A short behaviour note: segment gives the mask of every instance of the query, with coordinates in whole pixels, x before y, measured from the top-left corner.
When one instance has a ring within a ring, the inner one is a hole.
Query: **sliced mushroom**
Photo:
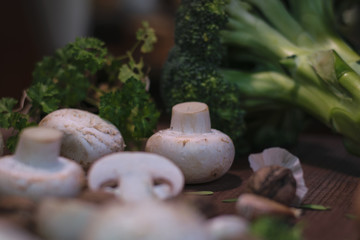
[[[20,134],[20,138],[14,155],[10,155],[0,158],[0,194],[12,196],[11,195],[28,197],[32,199],[37,200],[47,196],[76,196],[80,191],[84,183],[85,175],[83,170],[78,164],[71,160],[59,156],[62,134],[59,130],[41,127],[32,127],[24,129]]]
[[[122,135],[114,125],[94,114],[86,111],[75,109],[60,109],[49,114],[40,121],[39,125],[42,126],[58,129],[64,133],[64,137],[61,148],[61,155],[74,160],[81,164],[86,169],[97,159],[108,154],[115,152],[124,151],[125,145]]]
[[[95,218],[93,218],[87,229],[88,229],[82,240],[115,240],[120,239],[143,240],[194,240],[207,240],[211,239],[208,234],[204,225],[204,221],[203,217],[191,208],[183,204],[172,204],[162,201],[148,201],[144,201],[140,204],[135,203],[117,204],[111,204],[104,207]]]
[[[184,177],[181,171],[176,165],[166,158],[156,154],[141,152],[121,152],[108,155],[96,161],[89,170],[88,175],[88,187],[92,190],[96,191],[100,189],[112,192],[125,202],[135,202],[143,200],[156,198],[161,199],[171,198],[177,195],[182,191],[184,184]]]
[[[169,129],[159,131],[149,138],[146,144],[145,151],[159,154],[168,158],[178,165],[184,174],[186,183],[202,183],[212,181],[219,178],[225,174],[231,166],[234,159],[235,152],[232,140],[225,134],[217,130],[211,128],[209,110],[206,104],[198,102],[186,102],[174,106],[172,110],[171,124]]]

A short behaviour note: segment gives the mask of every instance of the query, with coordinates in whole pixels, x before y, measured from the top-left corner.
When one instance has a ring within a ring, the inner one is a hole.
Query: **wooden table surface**
[[[290,152],[299,158],[302,164],[306,184],[309,190],[303,202],[305,204],[318,204],[331,207],[329,211],[322,211],[306,210],[298,221],[301,221],[304,225],[304,239],[309,240],[358,240],[360,235],[358,231],[360,227],[352,217],[354,212],[353,205],[354,196],[359,182],[360,172],[360,158],[353,156],[346,152],[339,137],[331,135],[311,135],[307,134],[300,137],[298,145],[292,149],[288,149]],[[248,178],[252,172],[248,163],[247,157],[240,157],[237,161],[226,175],[219,179],[211,183],[196,185],[187,185],[184,190],[198,191],[203,190],[214,191],[214,195],[202,196],[210,201],[214,207],[215,214],[230,214],[235,213],[235,203],[224,203],[223,200],[238,197],[242,192]]]

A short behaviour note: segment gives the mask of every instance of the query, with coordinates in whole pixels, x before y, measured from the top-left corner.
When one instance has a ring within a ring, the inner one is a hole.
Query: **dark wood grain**
[[[331,207],[329,211],[323,211],[305,210],[303,214],[298,221],[304,225],[304,239],[309,240],[359,240],[358,223],[351,217],[354,213],[353,209],[354,197],[359,182],[360,170],[360,158],[353,156],[346,152],[339,137],[331,135],[307,135],[301,136],[297,147],[288,150],[298,157],[302,164],[304,173],[305,181],[309,189],[303,203],[308,204],[318,204]],[[214,191],[213,195],[201,197],[212,203],[216,215],[223,214],[236,214],[235,203],[226,203],[222,202],[224,199],[237,198],[242,192],[248,178],[252,172],[250,168],[246,157],[242,157],[237,159],[231,170],[223,177],[211,183],[195,185],[187,185],[185,190],[205,190]],[[360,196],[357,200],[360,201]]]

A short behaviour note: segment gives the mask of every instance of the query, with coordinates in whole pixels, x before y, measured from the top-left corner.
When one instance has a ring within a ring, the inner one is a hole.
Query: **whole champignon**
[[[89,170],[88,175],[88,188],[95,191],[102,189],[112,192],[122,200],[126,202],[135,202],[144,201],[148,199],[166,199],[177,195],[182,191],[184,184],[184,177],[180,169],[174,163],[162,156],[156,154],[141,152],[121,152],[108,155],[96,161]]]
[[[91,222],[87,228],[88,230],[82,239],[85,240],[116,240],[120,239],[143,240],[206,240],[211,239],[208,234],[204,225],[204,219],[198,212],[184,204],[174,204],[162,201],[153,201],[144,201],[140,204],[133,203],[119,204],[113,204],[105,206]]]
[[[217,179],[225,174],[231,166],[234,159],[235,152],[232,140],[225,134],[215,129],[211,129],[209,109],[206,104],[198,102],[186,102],[174,106],[172,110],[171,124],[169,129],[159,131],[149,138],[146,144],[145,151],[159,154],[168,158],[178,165],[184,174],[186,183],[191,184],[208,182]]]
[[[41,127],[31,127],[23,130],[20,134],[20,138],[15,151],[14,155],[10,155],[0,158],[0,194],[7,195],[11,195],[28,197],[32,199],[37,200],[47,196],[74,196],[78,194],[82,188],[85,176],[84,172],[80,165],[71,160],[59,156],[62,134],[59,130]]]
[[[76,109],[60,109],[49,114],[40,121],[39,126],[49,127],[60,130],[64,133],[64,137],[61,148],[61,155],[67,158],[75,160],[79,163],[86,169],[92,164],[92,162],[101,157],[114,152],[123,151],[125,147],[125,144],[122,136],[118,129],[112,124],[99,117],[98,115],[85,111]]]

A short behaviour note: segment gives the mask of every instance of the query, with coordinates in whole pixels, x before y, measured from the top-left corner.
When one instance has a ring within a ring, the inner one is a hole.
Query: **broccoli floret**
[[[165,64],[161,84],[163,99],[168,109],[178,102],[189,101],[201,101],[209,104],[213,125],[231,136],[239,148],[245,142],[251,145],[250,150],[273,146],[288,146],[295,143],[299,133],[305,128],[303,123],[308,116],[318,119],[338,133],[342,134],[350,147],[360,145],[360,72],[359,55],[342,38],[335,28],[334,1],[312,0],[191,0],[181,2],[176,16],[175,35],[175,46],[171,51]]]
[[[168,59],[164,67],[162,85],[162,95],[165,103],[169,110],[173,105],[183,101],[201,101],[207,103],[210,108],[213,126],[222,126],[223,132],[233,132],[232,137],[238,139],[243,133],[244,128],[243,119],[244,112],[240,106],[240,101],[235,90],[231,84],[225,83],[218,69],[225,53],[225,49],[222,45],[218,33],[227,24],[227,18],[224,8],[225,2],[221,0],[211,1],[191,1],[189,0],[182,3],[177,13],[177,19],[182,20],[177,22],[175,34],[182,37],[175,37],[176,44],[169,54]]]
[[[210,109],[212,125],[217,126],[222,126],[223,131],[228,132],[233,131],[233,137],[236,139],[242,136],[244,128],[243,119],[244,112],[240,105],[240,99],[238,99],[235,89],[232,84],[225,83],[221,74],[213,63],[202,62],[194,58],[185,51],[181,51],[180,47],[176,46],[170,52],[168,59],[164,68],[163,76],[167,81],[162,82],[162,87],[164,91],[162,91],[163,98],[166,99],[166,105],[170,108],[174,105],[182,101],[200,101],[207,103]]]

